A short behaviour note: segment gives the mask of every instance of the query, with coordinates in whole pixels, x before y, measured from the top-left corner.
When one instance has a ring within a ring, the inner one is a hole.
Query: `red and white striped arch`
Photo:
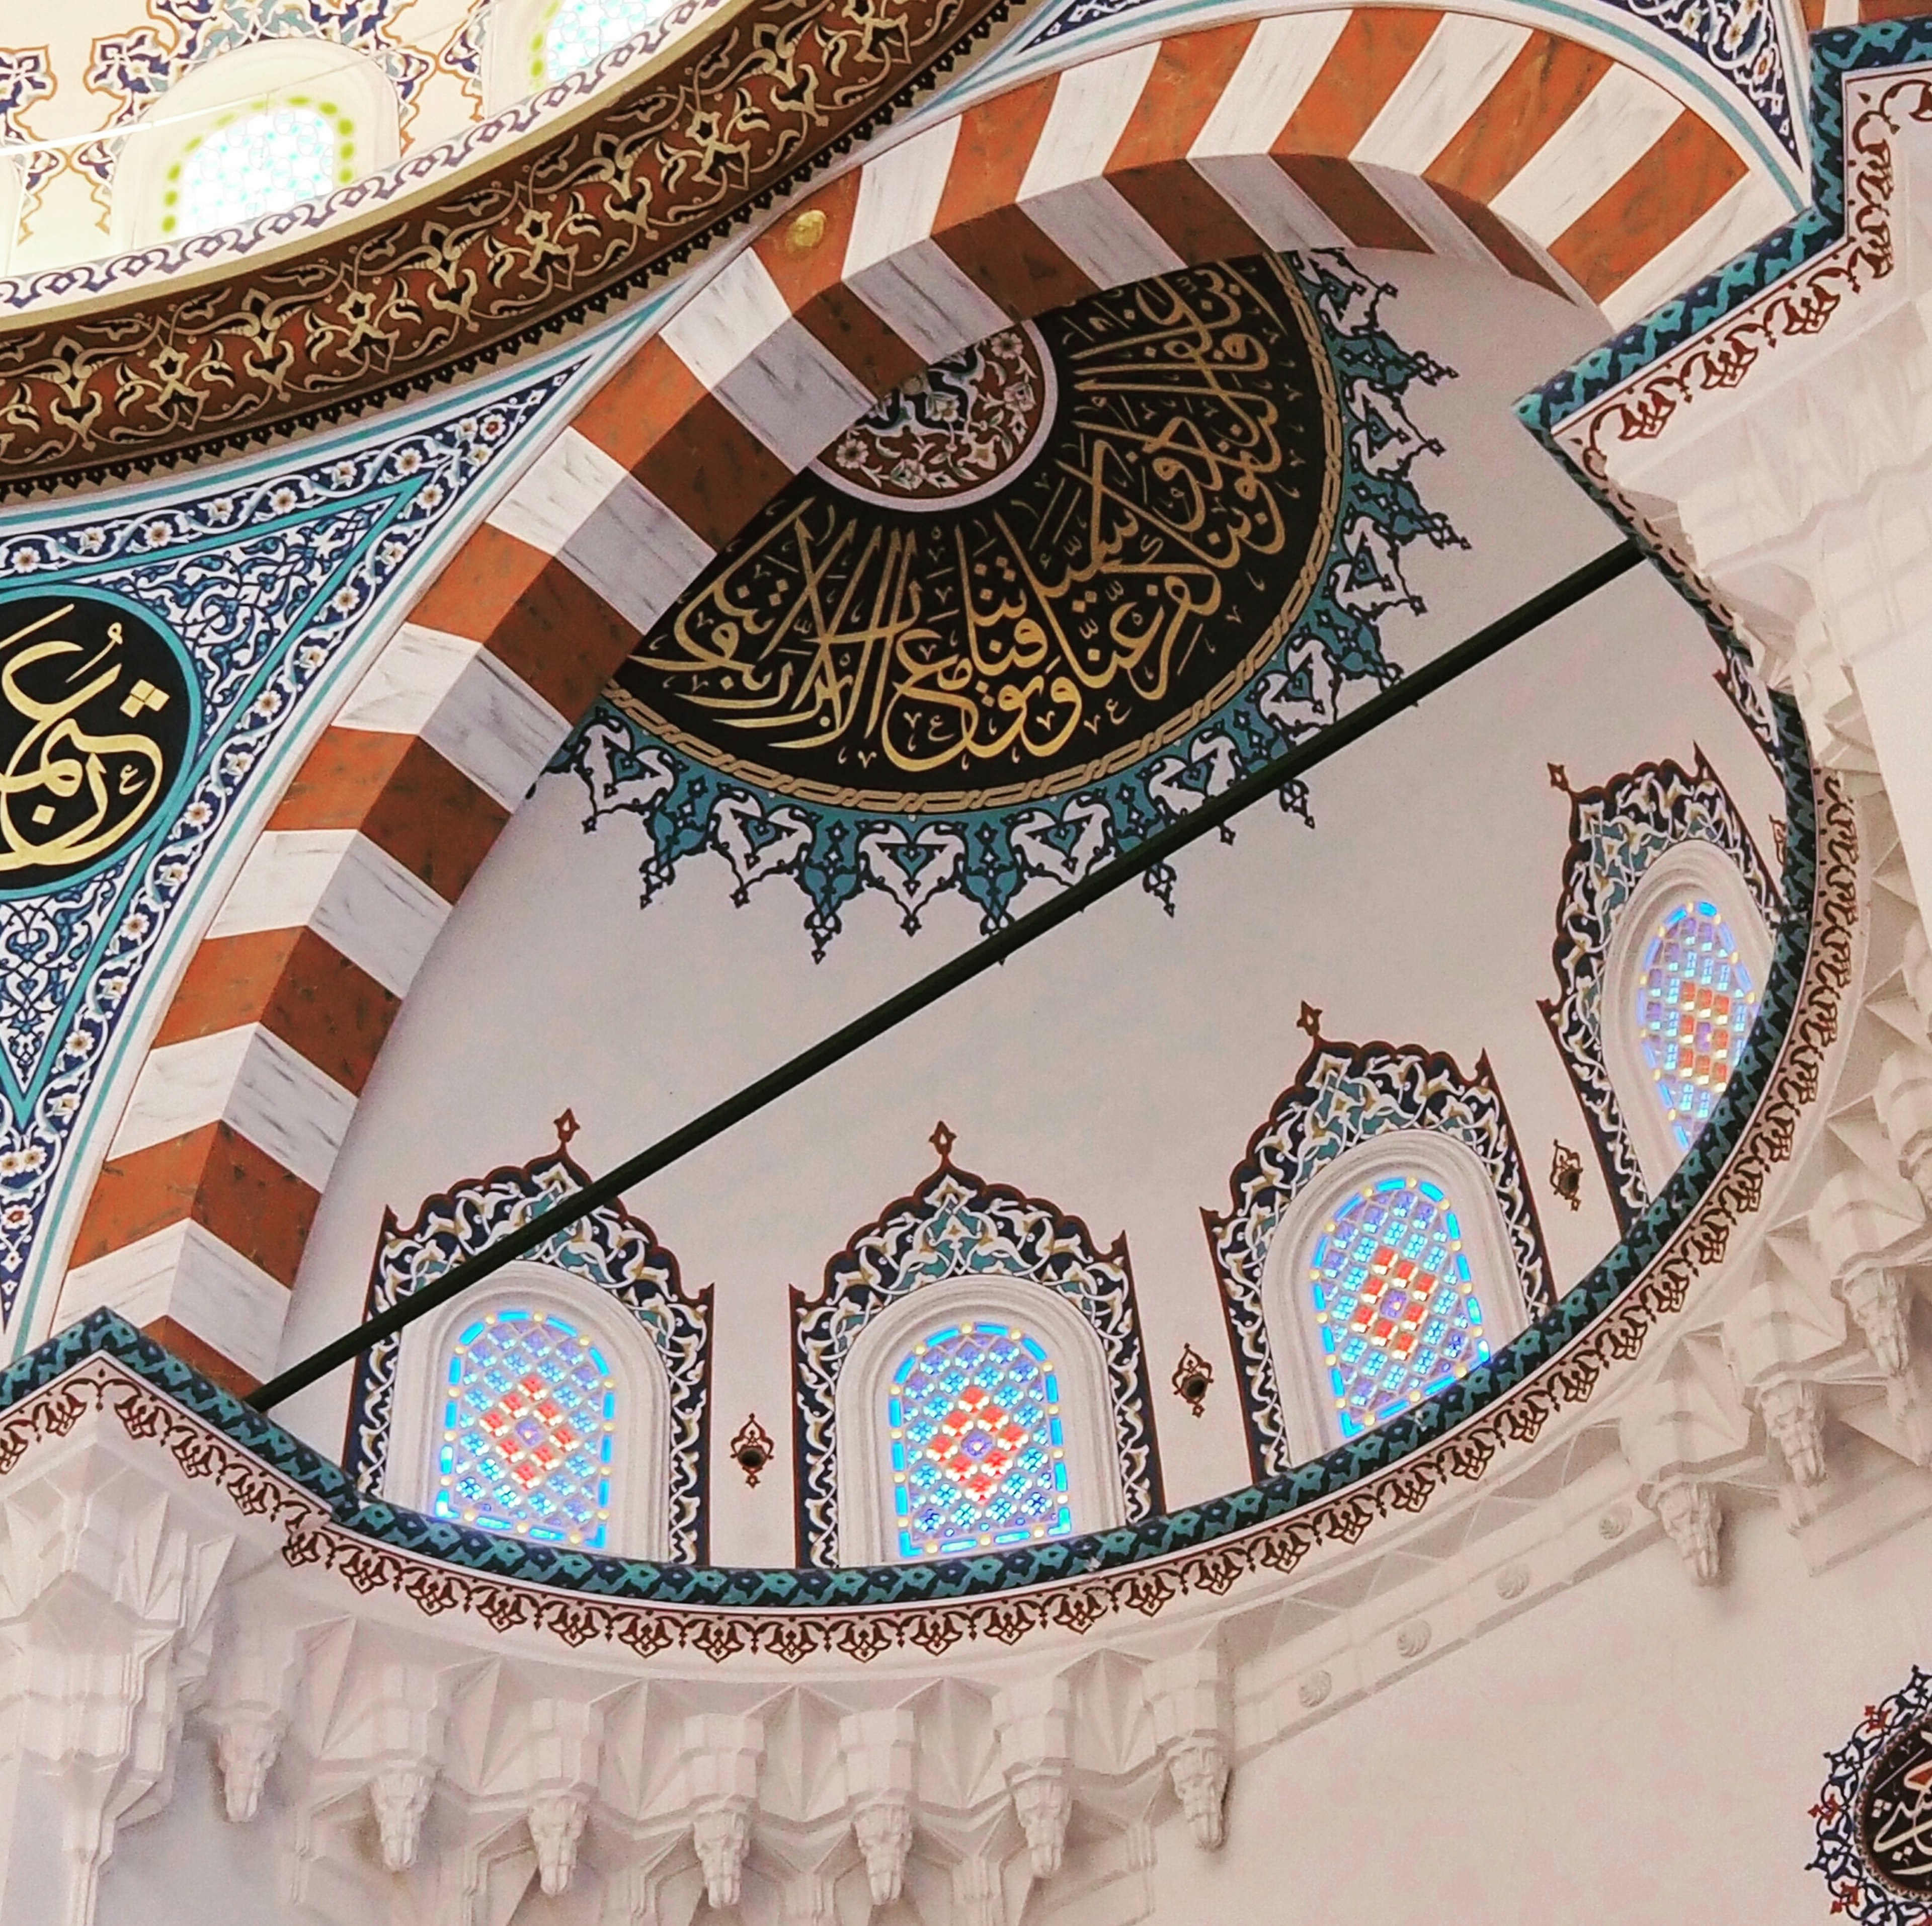
[[[928,362],[1014,320],[1156,272],[1274,247],[1432,250],[1599,303],[1616,321],[1642,310],[1785,217],[1780,193],[1690,106],[1604,53],[1520,24],[1466,13],[1379,6],[1247,20],[1134,47],[1028,82],[880,149],[790,209],[730,261],[604,385],[458,552],[318,743],[268,823],[172,1000],[83,1216],[58,1313],[61,1323],[108,1302],[231,1386],[248,1388],[271,1372],[308,1227],[381,1043],[442,921],[534,776],[644,632],[751,516],[878,395]]]

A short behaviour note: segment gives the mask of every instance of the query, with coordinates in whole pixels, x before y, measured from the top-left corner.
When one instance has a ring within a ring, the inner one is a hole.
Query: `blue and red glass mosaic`
[[[898,1556],[906,1560],[956,1556],[1062,1536],[1073,1530],[1057,1376],[1046,1349],[1018,1326],[972,1322],[936,1331],[914,1345],[895,1372],[887,1400]]]
[[[1742,964],[1732,933],[1714,904],[1693,897],[1675,905],[1664,914],[1646,950],[1636,1012],[1644,1057],[1676,1141],[1681,1149],[1688,1150],[1708,1121],[1744,1048],[1756,1011],[1757,994]]]
[[[1342,1436],[1358,1436],[1444,1388],[1490,1355],[1481,1306],[1462,1246],[1460,1223],[1442,1190],[1432,1182],[1396,1174],[1364,1185],[1340,1208],[1316,1244],[1310,1268],[1310,1287]]]
[[[616,1388],[603,1353],[590,1338],[559,1316],[532,1310],[502,1308],[466,1326],[451,1347],[434,1515],[520,1538],[596,1549],[604,1546],[609,1522],[617,1411]]]

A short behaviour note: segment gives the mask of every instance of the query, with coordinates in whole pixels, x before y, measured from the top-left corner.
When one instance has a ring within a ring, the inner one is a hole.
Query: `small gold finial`
[[[822,209],[815,208],[806,209],[794,218],[787,231],[784,244],[790,252],[802,254],[814,249],[824,240],[828,225],[826,215]]]
[[[1581,1208],[1581,1191],[1583,1166],[1580,1154],[1555,1139],[1550,1180],[1552,1191],[1574,1211]]]
[[[950,1152],[957,1140],[956,1134],[942,1119],[938,1124],[928,1140],[937,1150],[941,1165],[950,1165]]]

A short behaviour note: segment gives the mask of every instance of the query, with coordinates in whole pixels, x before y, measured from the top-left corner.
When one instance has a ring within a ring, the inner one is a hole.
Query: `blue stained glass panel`
[[[906,1559],[955,1556],[1065,1535],[1073,1529],[1055,1370],[1045,1347],[1016,1325],[969,1322],[935,1331],[915,1344],[895,1372],[887,1396],[887,1418],[892,1446],[893,1520],[900,1556]]]
[[[1307,1283],[1342,1436],[1358,1436],[1447,1385],[1490,1355],[1481,1306],[1462,1246],[1460,1222],[1443,1190],[1433,1183],[1408,1176],[1388,1176],[1362,1186],[1342,1203],[1315,1244]]]
[[[528,1539],[602,1549],[607,1542],[619,1398],[606,1360],[596,1344],[562,1317],[538,1311],[506,1307],[470,1324],[457,1337],[448,1357],[434,1515]]]
[[[1744,1049],[1757,1006],[1757,992],[1741,961],[1735,940],[1715,904],[1691,897],[1674,905],[1664,915],[1646,949],[1635,1010],[1644,1058],[1674,1139],[1681,1150],[1688,1150],[1707,1123]]]

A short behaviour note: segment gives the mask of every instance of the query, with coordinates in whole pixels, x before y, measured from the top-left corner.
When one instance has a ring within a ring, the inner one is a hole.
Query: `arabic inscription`
[[[951,356],[887,398],[771,503],[637,648],[610,694],[644,724],[713,766],[816,802],[910,812],[1004,806],[1073,788],[1136,762],[1220,708],[1260,668],[1292,626],[1327,560],[1342,483],[1340,414],[1315,320],[1286,270],[1268,256],[1163,275],[1076,304]]]
[[[1874,1873],[1892,1891],[1919,1898],[1932,1898],[1932,1724],[1920,1724],[1894,1738],[1874,1762],[1864,1780],[1859,1800],[1859,1832],[1863,1854]]]
[[[190,731],[192,701],[183,660],[157,628],[124,604],[82,592],[27,594],[0,598],[0,894],[46,890],[112,855],[152,824],[181,768]]]

